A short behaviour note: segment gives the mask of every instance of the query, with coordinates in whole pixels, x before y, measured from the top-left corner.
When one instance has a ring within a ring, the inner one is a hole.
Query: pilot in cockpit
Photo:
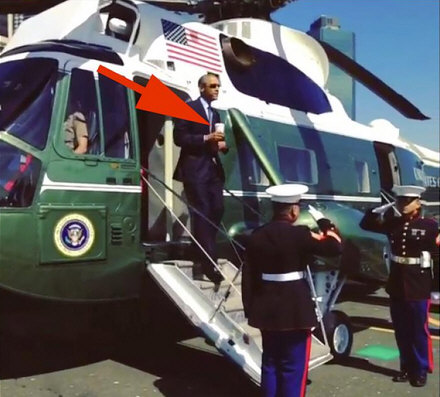
[[[88,149],[88,132],[86,120],[82,107],[81,102],[82,101],[76,100],[70,108],[68,112],[68,117],[64,123],[65,139],[65,143],[74,153],[79,154],[83,154],[87,153]]]

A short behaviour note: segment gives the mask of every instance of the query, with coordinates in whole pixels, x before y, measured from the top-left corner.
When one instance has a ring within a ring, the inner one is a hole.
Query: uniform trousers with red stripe
[[[271,331],[262,330],[263,353],[262,356],[262,369],[261,388],[263,397],[301,397],[305,396],[311,340],[311,330],[303,330]]]
[[[407,372],[411,376],[426,376],[427,373],[433,371],[433,361],[432,344],[428,326],[428,319],[430,300],[414,300],[390,299],[390,310],[394,328],[396,342],[399,350],[401,371]]]

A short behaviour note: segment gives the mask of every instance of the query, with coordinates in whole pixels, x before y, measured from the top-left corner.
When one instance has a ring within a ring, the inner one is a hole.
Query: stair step
[[[237,311],[243,310],[243,306],[242,299],[241,295],[237,294],[229,297],[224,304],[224,311],[228,313],[232,312]]]
[[[223,259],[219,259],[218,263],[221,270],[227,279],[220,284],[220,290],[224,289],[224,293],[229,285],[229,282],[234,281],[233,283],[240,292],[241,290],[241,274],[239,274],[235,280],[234,279],[238,270],[234,265],[227,261]],[[163,263],[175,264],[185,275],[191,279],[193,278],[193,267],[194,263],[192,261],[176,260],[165,262]],[[199,288],[203,290],[206,289],[212,289],[214,285],[205,275],[203,280],[198,280],[194,281]]]
[[[227,313],[228,316],[235,322],[239,324],[242,323],[246,323],[247,321],[246,316],[245,318],[244,310],[239,310],[235,311],[232,311]]]

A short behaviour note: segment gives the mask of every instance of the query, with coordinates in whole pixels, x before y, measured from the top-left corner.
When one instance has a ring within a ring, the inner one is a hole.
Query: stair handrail
[[[237,289],[231,280],[223,273],[221,269],[218,265],[202,246],[200,243],[184,224],[170,207],[154,188],[145,176],[141,174],[141,177],[151,190],[180,225],[188,234],[193,241],[208,259],[224,278],[227,283],[230,284],[233,289],[241,296],[241,292]]]
[[[217,231],[224,235],[228,240],[233,242],[237,246],[244,251],[245,247],[229,235],[226,230],[221,229],[214,223],[196,208],[190,204],[180,195],[159,178],[146,168],[142,166],[142,171],[146,172],[150,176],[156,181],[161,184],[164,188],[168,190],[172,193],[183,203],[190,209],[192,210],[205,221],[210,224],[210,226],[214,227]],[[146,180],[145,176],[141,174],[141,177],[145,182]]]

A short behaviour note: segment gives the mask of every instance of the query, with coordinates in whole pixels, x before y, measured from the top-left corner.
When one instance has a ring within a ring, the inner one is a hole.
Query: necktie
[[[212,132],[213,130],[212,119],[213,113],[212,108],[209,104],[208,109],[208,118],[209,124],[210,128],[209,126],[209,131]]]

